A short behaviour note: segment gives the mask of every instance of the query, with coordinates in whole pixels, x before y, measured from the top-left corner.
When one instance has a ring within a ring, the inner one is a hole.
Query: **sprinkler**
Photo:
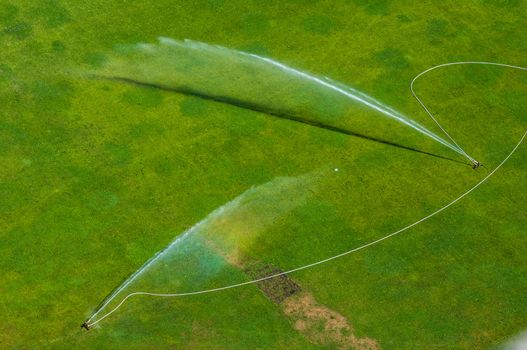
[[[472,168],[476,170],[478,168],[482,165],[481,164],[479,161],[474,160],[472,167]]]
[[[81,326],[81,328],[84,328],[88,331],[91,329],[89,323],[88,325],[88,321],[85,321]]]

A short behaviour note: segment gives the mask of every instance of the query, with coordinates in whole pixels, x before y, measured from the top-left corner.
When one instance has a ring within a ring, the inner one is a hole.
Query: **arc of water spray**
[[[335,81],[327,77],[323,79],[291,67],[267,57],[264,57],[259,55],[240,51],[236,51],[237,54],[256,59],[271,65],[290,74],[295,75],[341,94],[350,99],[357,102],[398,121],[416,130],[466,157],[473,163],[478,163],[475,159],[468,155],[446,131],[433,116],[414,92],[413,85],[416,79],[425,72],[421,73],[412,80],[410,88],[413,94],[425,109],[428,114],[453,143],[451,144],[418,123],[372,97],[358,90]],[[184,42],[190,44],[209,49],[212,47],[216,49],[234,51],[220,46],[214,45],[210,45],[186,39]],[[160,37],[159,42],[170,45],[181,45],[178,41],[165,37]]]
[[[481,180],[465,192],[442,207],[418,220],[398,230],[363,245],[325,259],[302,266],[283,272],[253,280],[221,287],[190,292],[178,293],[161,293],[139,292],[130,293],[114,308],[96,320],[92,321],[98,313],[92,314],[84,323],[87,329],[95,325],[115,312],[130,298],[134,296],[141,295],[161,297],[177,297],[204,294],[230,289],[260,282],[302,270],[317,266],[353,253],[378,244],[388,239],[396,236],[412,228],[444,211],[471,193],[484,183],[500,169],[518,149],[525,139],[527,135],[527,129],[518,142],[506,157],[487,175]],[[413,90],[413,84],[416,79],[433,70],[443,67],[455,65],[490,65],[510,68],[527,71],[527,67],[516,66],[492,62],[478,61],[467,61],[465,62],[457,62],[447,63],[431,67],[417,75],[412,81],[411,86],[413,94],[430,116],[435,119],[423,103],[417,96]]]
[[[437,135],[422,125],[365,93],[346,85],[325,77],[318,77],[263,56],[190,40],[180,41],[165,37],[158,37],[159,44],[137,44],[125,53],[124,61],[119,61],[119,57],[103,69],[92,76],[165,89],[259,111],[278,117],[333,131],[360,136],[379,141],[376,137],[370,138],[334,125],[334,120],[317,120],[319,116],[305,118],[297,113],[305,113],[302,109],[307,108],[316,113],[327,113],[313,105],[317,98],[323,99],[335,97],[343,97],[339,105],[348,99],[409,127],[473,161],[457,143],[452,143]],[[284,84],[290,84],[288,90],[304,99],[303,93],[310,97],[308,101],[296,101],[291,104],[279,94],[266,104],[262,100],[262,94],[272,93],[278,89],[282,89]],[[219,75],[227,80],[227,84],[209,84],[209,76]],[[166,74],[160,74],[163,69],[168,70]]]
[[[416,122],[405,117],[390,107],[386,106],[378,101],[367,95],[352,88],[346,88],[338,86],[337,84],[328,78],[324,80],[285,65],[269,58],[263,57],[253,54],[247,54],[253,57],[278,67],[285,71],[292,73],[319,84],[343,95],[353,100],[365,105],[410,127],[426,135],[453,150],[466,156],[466,154],[457,144],[453,145],[447,142]]]

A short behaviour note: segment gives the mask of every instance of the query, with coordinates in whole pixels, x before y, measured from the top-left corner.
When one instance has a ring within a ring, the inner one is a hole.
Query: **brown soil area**
[[[353,328],[346,318],[337,312],[325,306],[318,303],[310,293],[306,292],[302,292],[285,300],[282,305],[283,311],[291,320],[296,330],[300,332],[314,344],[325,346],[333,346],[339,349],[374,350],[380,349],[379,344],[374,340],[366,337],[362,338],[355,336]]]
[[[380,350],[381,348],[376,340],[366,337],[360,338],[355,335],[353,327],[343,315],[317,302],[309,291],[303,291],[299,284],[285,274],[270,279],[257,282],[257,286],[268,299],[279,306],[292,323],[293,327],[312,343],[319,346],[335,348],[342,350]],[[248,263],[237,254],[223,255],[231,264],[243,270],[250,280],[254,280],[282,273],[280,269],[272,265],[259,262]],[[208,243],[212,248],[219,251],[215,245]]]

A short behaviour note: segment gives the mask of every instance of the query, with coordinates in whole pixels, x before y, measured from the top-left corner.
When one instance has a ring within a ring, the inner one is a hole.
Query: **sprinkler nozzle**
[[[482,164],[478,161],[474,161],[472,167],[474,169],[476,169],[480,167],[481,165]]]
[[[88,332],[90,330],[90,326],[86,320],[81,326],[81,328],[85,328]]]

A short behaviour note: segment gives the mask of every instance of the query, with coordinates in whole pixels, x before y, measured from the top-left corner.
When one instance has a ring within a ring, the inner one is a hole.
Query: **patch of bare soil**
[[[284,274],[279,276],[258,282],[257,285],[262,292],[274,303],[279,304],[289,297],[301,291],[300,286],[288,276]],[[243,270],[252,279],[258,279],[279,274],[283,272],[279,269],[269,264],[264,264],[263,263],[250,265]]]
[[[316,345],[344,350],[379,350],[380,347],[376,340],[366,337],[360,338],[355,335],[353,328],[346,318],[337,312],[317,302],[310,293],[301,289],[300,285],[285,274],[255,283],[258,287],[269,300],[280,306],[285,315],[290,319],[295,329],[302,334],[311,342]],[[270,264],[255,262],[247,263],[246,259],[240,259],[239,254],[222,254],[232,265],[242,269],[249,279],[254,280],[283,273],[280,269]],[[211,242],[207,242],[215,251],[222,252]]]
[[[291,320],[296,330],[300,332],[310,341],[315,344],[323,346],[329,346],[344,350],[350,349],[361,350],[376,350],[380,349],[379,343],[373,339],[365,337],[361,338],[355,336],[353,328],[346,318],[337,312],[325,306],[318,303],[309,292],[303,292],[285,299],[282,304],[283,311]]]

